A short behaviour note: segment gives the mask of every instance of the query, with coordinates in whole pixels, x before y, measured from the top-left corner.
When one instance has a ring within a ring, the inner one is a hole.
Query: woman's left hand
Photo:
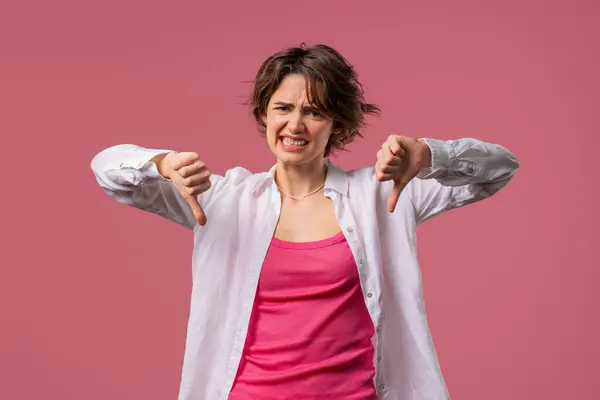
[[[424,141],[404,136],[394,135],[390,135],[377,154],[376,171],[377,180],[381,182],[393,179],[394,185],[387,204],[389,213],[394,211],[402,191],[412,179],[416,177],[422,168],[431,167],[432,155],[429,146]]]

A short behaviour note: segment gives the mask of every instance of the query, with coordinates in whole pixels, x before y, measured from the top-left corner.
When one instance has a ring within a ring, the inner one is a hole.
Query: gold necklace
[[[302,196],[292,196],[286,193],[276,184],[276,185],[280,192],[281,193],[285,196],[291,199],[299,201],[317,192],[324,187],[325,183],[323,183],[323,184],[314,190]]]

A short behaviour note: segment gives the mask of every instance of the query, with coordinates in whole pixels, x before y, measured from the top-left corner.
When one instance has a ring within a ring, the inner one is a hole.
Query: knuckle
[[[182,184],[185,177],[182,175],[181,170],[174,169],[176,170],[173,171],[177,174],[176,175],[180,181]]]
[[[178,153],[173,158],[172,162],[179,168],[183,167],[185,164],[185,155]]]
[[[207,191],[211,186],[211,184],[210,180],[204,180],[199,184],[199,188],[201,192]]]

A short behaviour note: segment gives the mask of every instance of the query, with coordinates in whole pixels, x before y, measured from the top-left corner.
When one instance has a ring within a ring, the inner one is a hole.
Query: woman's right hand
[[[208,190],[211,185],[210,177],[211,173],[203,162],[199,157],[197,153],[191,152],[170,152],[168,153],[159,155],[153,158],[159,173],[173,183],[182,197],[191,208],[197,222],[201,225],[205,225],[207,221],[206,216],[196,197]]]

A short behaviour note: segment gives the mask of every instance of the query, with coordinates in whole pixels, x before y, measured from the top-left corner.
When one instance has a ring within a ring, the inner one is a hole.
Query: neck
[[[323,185],[326,177],[326,165],[323,159],[319,159],[312,162],[300,165],[287,165],[278,160],[275,175],[275,181],[282,191],[291,196],[303,196]]]

